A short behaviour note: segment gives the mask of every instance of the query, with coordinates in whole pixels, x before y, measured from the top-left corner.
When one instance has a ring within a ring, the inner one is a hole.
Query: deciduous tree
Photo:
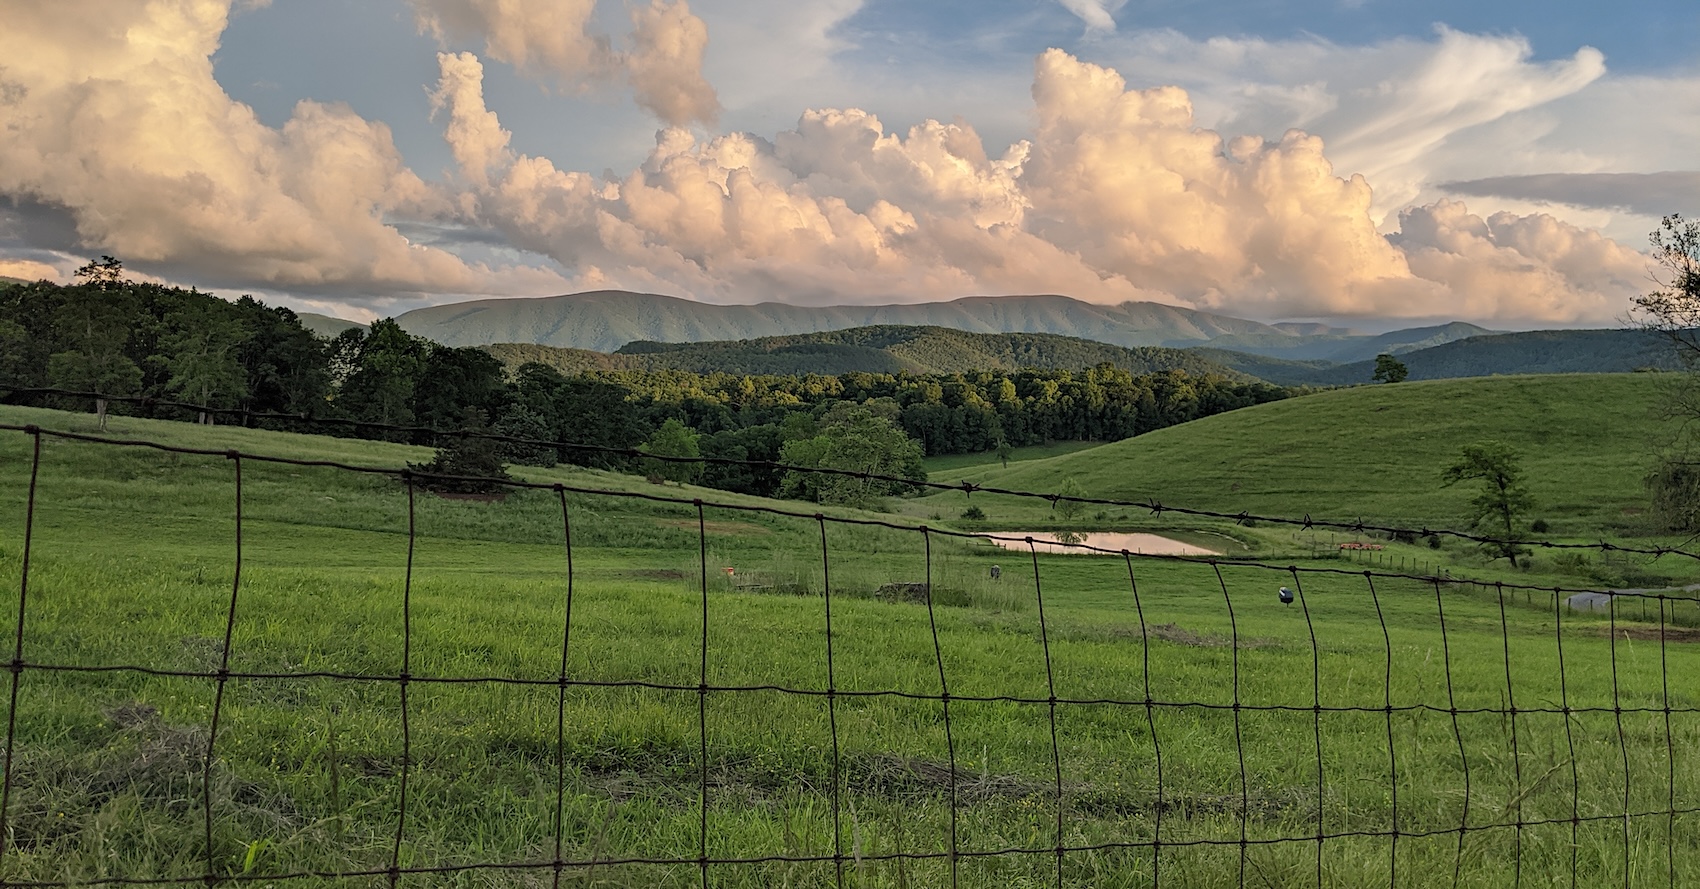
[[[1470,526],[1493,538],[1481,545],[1494,556],[1507,558],[1514,568],[1518,565],[1517,558],[1523,551],[1513,542],[1525,529],[1524,519],[1535,503],[1525,483],[1520,454],[1504,442],[1487,441],[1464,446],[1458,460],[1442,472],[1443,487],[1462,481],[1479,480],[1482,484],[1480,491],[1471,501]]]
[[[1384,353],[1376,356],[1373,380],[1378,383],[1396,383],[1404,381],[1408,375],[1408,367],[1392,355]]]

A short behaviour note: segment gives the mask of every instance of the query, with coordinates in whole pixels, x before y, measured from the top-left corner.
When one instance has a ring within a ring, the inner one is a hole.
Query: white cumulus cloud
[[[219,285],[376,293],[534,292],[559,280],[549,272],[522,268],[493,269],[467,263],[451,252],[412,245],[385,221],[391,216],[429,216],[450,210],[443,198],[404,165],[386,126],[362,118],[345,105],[302,100],[280,129],[263,125],[250,108],[231,99],[213,78],[211,58],[230,13],[230,0],[162,0],[145,4],[108,0],[68,0],[50,5],[10,0],[0,3],[0,61],[0,134],[0,194],[66,209],[83,245],[165,273],[191,268],[199,281]]]
[[[511,65],[523,73],[571,91],[624,78],[631,86],[638,103],[669,125],[713,124],[720,110],[718,97],[701,72],[708,38],[706,24],[690,10],[687,0],[655,0],[633,7],[629,50],[617,49],[609,36],[591,32],[591,21],[596,11],[596,0],[411,0],[419,27],[446,45],[457,41],[482,40],[486,55]]]
[[[1628,271],[1640,254],[1551,217],[1502,214],[1475,223],[1461,204],[1439,203],[1407,212],[1411,232],[1391,241],[1377,231],[1371,187],[1363,176],[1338,177],[1319,138],[1295,129],[1273,143],[1252,135],[1229,138],[1199,126],[1184,89],[1130,89],[1118,73],[1052,49],[1035,62],[1033,131],[1000,154],[989,153],[970,124],[927,121],[901,133],[888,132],[876,116],[858,109],[814,110],[771,139],[737,133],[701,140],[680,129],[664,130],[646,163],[623,177],[605,178],[558,170],[546,157],[506,156],[506,169],[474,194],[472,216],[578,272],[581,284],[646,288],[723,301],[925,300],[975,293],[1059,292],[1094,300],[1156,299],[1260,316],[1429,317],[1462,314],[1482,320],[1605,321],[1633,288]],[[485,158],[483,133],[500,132],[459,60],[445,56],[442,87],[456,157]],[[465,177],[477,182],[482,160]]]

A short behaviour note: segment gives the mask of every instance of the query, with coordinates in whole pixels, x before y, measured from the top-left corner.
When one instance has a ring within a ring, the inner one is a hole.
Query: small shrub
[[[418,487],[438,493],[491,495],[504,491],[503,481],[511,478],[506,471],[501,443],[485,438],[465,436],[449,436],[437,449],[431,461],[424,463],[409,463],[407,468],[424,476],[417,481]],[[469,431],[480,431],[485,427],[482,412],[470,409],[466,412],[465,425]]]
[[[983,521],[986,517],[985,513],[979,506],[975,505],[969,507],[961,513],[961,518],[970,521]]]
[[[1438,550],[1442,548],[1442,542],[1439,535],[1431,533],[1425,537],[1428,547],[1432,550]]]
[[[1543,519],[1537,519],[1531,523],[1530,530],[1535,533],[1544,534],[1550,532],[1550,526],[1548,522]]]

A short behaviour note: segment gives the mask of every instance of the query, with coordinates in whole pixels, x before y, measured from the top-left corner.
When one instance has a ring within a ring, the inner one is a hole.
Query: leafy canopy
[[[1523,552],[1511,542],[1525,529],[1524,519],[1534,506],[1534,500],[1527,487],[1519,453],[1508,444],[1494,439],[1464,446],[1457,461],[1442,472],[1443,487],[1463,481],[1481,481],[1481,488],[1471,502],[1470,526],[1495,539],[1481,545],[1494,556],[1507,558],[1513,567],[1517,567],[1517,556]]]

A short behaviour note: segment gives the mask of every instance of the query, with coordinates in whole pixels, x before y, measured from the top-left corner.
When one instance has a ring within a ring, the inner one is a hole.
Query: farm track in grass
[[[1091,557],[1014,554],[931,534],[937,645],[952,698],[947,736],[929,609],[877,598],[881,586],[929,581],[922,534],[827,523],[835,696],[828,711],[822,528],[814,519],[705,509],[707,564],[700,561],[695,507],[589,494],[566,495],[574,544],[570,687],[558,688],[568,578],[560,501],[552,490],[523,490],[494,503],[415,497],[406,759],[399,682],[408,538],[407,488],[392,479],[243,461],[243,569],[228,668],[240,676],[227,685],[210,784],[217,872],[383,871],[391,866],[403,773],[409,793],[399,866],[439,869],[554,860],[557,813],[564,860],[667,858],[683,864],[572,866],[563,885],[695,886],[703,817],[710,859],[844,856],[846,886],[948,885],[952,787],[958,845],[969,854],[1019,847],[1029,853],[957,859],[961,886],[1056,886],[1057,848],[1131,844],[1062,855],[1065,886],[1151,886],[1155,861],[1162,886],[1314,885],[1343,886],[1431,886],[1439,873],[1469,887],[1564,882],[1574,868],[1582,884],[1662,886],[1700,882],[1700,815],[1622,817],[1700,806],[1693,753],[1700,742],[1695,644],[1658,640],[1658,620],[1583,614],[1555,617],[1550,596],[1506,593],[1504,625],[1494,589],[1360,576],[1301,573],[1302,605],[1286,609],[1273,596],[1290,572],[1241,564]],[[30,665],[144,666],[160,673],[23,671],[3,876],[17,882],[202,876],[207,870],[201,776],[233,576],[235,489],[231,461],[51,440],[43,439],[23,655]],[[420,448],[119,419],[114,435],[391,467],[424,456]],[[18,591],[31,438],[0,432],[0,574]],[[714,886],[834,885],[832,861],[710,865]],[[725,502],[738,497],[565,468],[525,473],[532,480]],[[551,868],[406,875],[406,885],[553,885]],[[0,421],[86,429],[87,417],[5,408]],[[702,674],[703,570],[707,568],[707,675]],[[371,886],[383,876],[315,881],[312,885]],[[15,599],[0,618],[0,637],[15,632]]]

